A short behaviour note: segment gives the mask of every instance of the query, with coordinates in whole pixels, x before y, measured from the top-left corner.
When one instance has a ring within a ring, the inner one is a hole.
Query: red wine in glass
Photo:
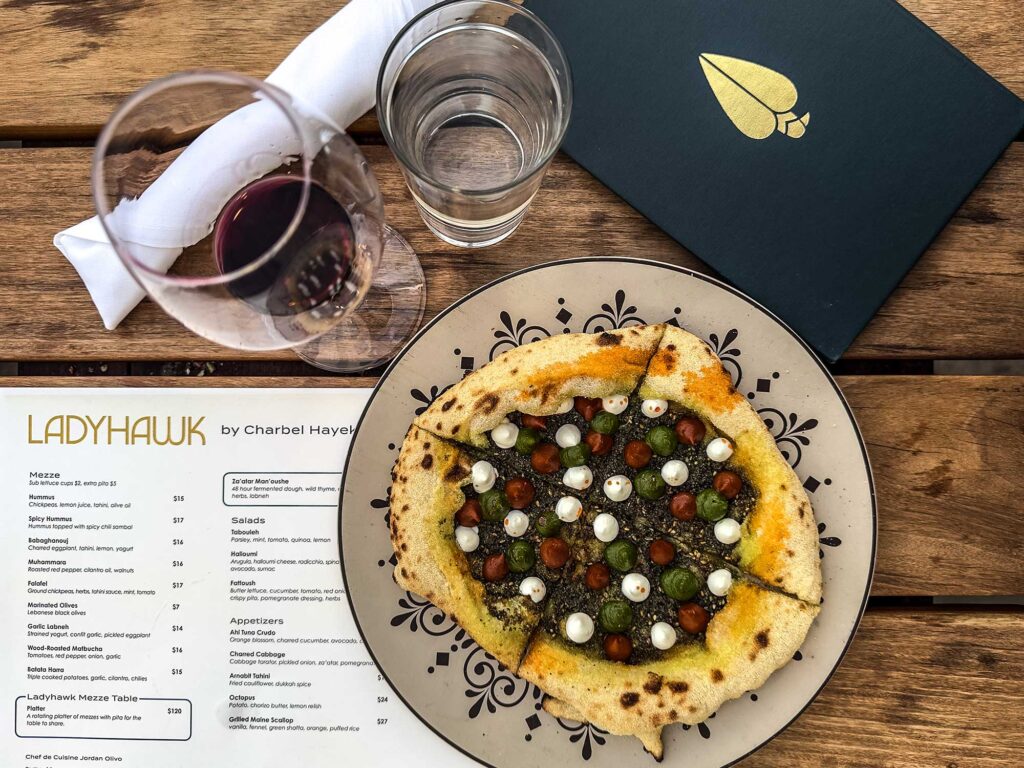
[[[280,316],[304,313],[330,303],[341,311],[356,291],[347,281],[353,260],[354,233],[350,218],[341,204],[319,184],[311,182],[305,214],[293,234],[267,262],[231,283],[231,292],[264,314]],[[220,272],[227,273],[241,269],[270,251],[287,230],[301,201],[304,180],[300,177],[278,175],[258,180],[239,192],[221,212],[214,230],[214,252]]]

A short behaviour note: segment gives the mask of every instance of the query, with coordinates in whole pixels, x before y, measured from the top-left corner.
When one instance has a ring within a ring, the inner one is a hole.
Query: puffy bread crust
[[[636,735],[656,757],[661,751],[660,744],[653,748],[652,739],[664,726],[677,722],[695,724],[705,720],[725,702],[761,686],[774,671],[787,663],[799,648],[820,608],[742,580],[733,585],[726,607],[711,619],[704,645],[683,645],[665,653],[664,658],[642,665],[632,666],[585,654],[560,639],[538,631],[517,674],[535,684],[566,706],[550,703],[545,708],[566,712],[565,716],[585,720],[616,735]]]
[[[741,540],[736,549],[740,567],[769,585],[781,589],[815,605],[821,598],[821,573],[816,523],[811,505],[798,478],[778,449],[772,435],[747,400],[732,386],[730,376],[708,345],[692,334],[671,326],[666,329],[640,390],[640,397],[673,401],[700,414],[719,431],[728,436],[736,448],[732,461],[744,470],[759,492],[758,502],[744,524]]]
[[[466,500],[461,488],[469,481],[472,460],[457,447],[413,426],[407,435],[394,469],[391,496],[391,539],[397,558],[394,577],[401,588],[423,596],[456,621],[487,651],[514,672],[517,668],[533,631],[541,617],[526,597],[486,603],[484,585],[473,577],[465,554],[458,548],[453,535],[453,516]]]
[[[661,324],[632,327],[594,334],[562,334],[509,350],[449,389],[413,422],[416,426],[444,437],[481,447],[487,447],[486,433],[499,424],[509,412],[518,411],[535,415],[550,415],[565,399],[576,396],[599,397],[633,391],[655,352],[666,326]]]
[[[579,722],[586,722],[586,718],[575,708],[562,700],[545,695],[543,702],[543,709],[554,717]],[[661,737],[662,727],[648,733],[634,734],[642,743],[644,747],[659,763],[663,757],[663,743]]]

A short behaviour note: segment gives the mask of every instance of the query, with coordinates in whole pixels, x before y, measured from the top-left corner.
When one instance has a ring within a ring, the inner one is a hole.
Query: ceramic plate
[[[393,560],[388,533],[389,474],[410,421],[451,385],[508,349],[553,335],[667,321],[694,332],[715,348],[738,388],[758,411],[809,494],[817,516],[824,578],[823,608],[800,651],[760,689],[728,703],[703,724],[665,728],[665,765],[718,768],[744,757],[777,735],[808,706],[835,670],[852,639],[866,601],[874,563],[876,531],[873,483],[863,442],[841,391],[811,350],[777,318],[748,297],[707,277],[661,263],[629,259],[591,258],[542,265],[507,276],[468,295],[435,318],[410,343],[383,375],[358,426],[344,476],[339,527],[344,575],[349,601],[367,648],[396,693],[437,734],[481,763],[498,768],[533,768],[538,765],[639,766],[653,764],[636,739],[610,735],[593,726],[553,718],[541,709],[542,691],[510,674],[428,601],[399,589],[392,579]]]

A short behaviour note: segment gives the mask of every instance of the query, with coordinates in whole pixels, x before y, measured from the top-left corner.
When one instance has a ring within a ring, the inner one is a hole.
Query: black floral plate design
[[[592,725],[552,718],[541,709],[542,691],[512,675],[430,602],[399,589],[391,578],[394,561],[388,536],[388,500],[390,471],[410,421],[449,386],[508,349],[559,333],[594,331],[663,321],[683,326],[709,342],[764,421],[809,493],[819,522],[824,584],[823,608],[800,651],[760,689],[724,705],[714,716],[694,727],[673,726],[665,730],[665,764],[702,768],[720,768],[745,757],[777,735],[809,705],[839,665],[859,623],[870,587],[876,548],[876,515],[873,482],[862,438],[839,388],[812,351],[775,316],[743,294],[706,276],[658,262],[620,258],[584,258],[541,265],[507,276],[468,295],[434,318],[390,365],[374,391],[354,437],[343,481],[339,520],[343,577],[354,618],[369,652],[392,688],[420,719],[455,748],[489,766],[508,768],[574,764],[615,768],[651,764],[636,739],[613,736]]]

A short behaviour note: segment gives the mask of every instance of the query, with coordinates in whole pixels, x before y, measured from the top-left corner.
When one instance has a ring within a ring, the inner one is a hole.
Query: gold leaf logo
[[[708,83],[726,114],[739,130],[749,138],[760,140],[767,138],[777,131],[791,138],[798,139],[804,135],[810,118],[809,111],[799,118],[792,110],[796,104],[798,95],[795,85],[784,75],[752,62],[716,54],[701,53],[699,60]]]

